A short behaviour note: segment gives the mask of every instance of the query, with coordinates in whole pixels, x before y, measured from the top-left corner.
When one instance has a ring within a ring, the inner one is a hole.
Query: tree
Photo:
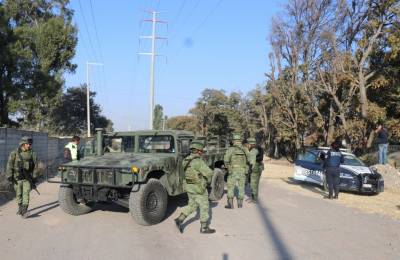
[[[166,127],[167,129],[178,130],[184,130],[196,132],[197,119],[195,117],[191,116],[176,116],[174,117],[170,117],[166,122]]]
[[[373,0],[350,1],[336,0],[289,0],[285,8],[285,15],[275,18],[272,23],[271,44],[273,51],[270,55],[271,69],[267,74],[268,80],[266,85],[267,95],[270,94],[275,105],[272,109],[271,121],[280,140],[285,139],[298,149],[303,135],[316,135],[315,141],[329,143],[337,138],[346,138],[352,147],[365,147],[367,139],[372,140],[373,128],[377,121],[386,118],[385,110],[386,104],[381,100],[390,101],[391,111],[395,111],[398,92],[396,87],[389,87],[387,79],[391,76],[383,76],[384,68],[389,68],[394,76],[395,66],[383,66],[391,55],[393,46],[398,46],[398,41],[394,40],[398,31],[399,2],[394,0],[383,1]],[[373,85],[377,88],[385,86],[390,90],[380,95],[368,95],[374,92]],[[372,101],[379,101],[379,105]]]
[[[61,95],[63,82],[62,77],[63,72],[73,72],[77,66],[70,62],[75,54],[75,48],[77,43],[76,30],[72,23],[72,11],[67,8],[69,0],[5,0],[0,3],[0,9],[1,17],[0,22],[1,34],[0,53],[7,58],[0,60],[0,125],[11,125],[10,115],[15,114],[24,127],[39,130],[45,129],[50,124],[48,115],[56,105]]]
[[[190,113],[196,117],[197,121],[197,126],[200,132],[203,136],[212,135],[220,135],[230,133],[231,131],[227,117],[227,116],[224,112],[228,99],[223,90],[205,89],[196,103],[194,108],[190,109]]]
[[[53,110],[50,116],[52,122],[51,127],[52,132],[56,134],[63,135],[83,134],[87,132],[86,104],[87,100],[86,93],[86,85],[82,85],[79,87],[69,88],[65,94],[63,94],[60,102],[57,107]],[[94,133],[95,128],[105,128],[111,132],[112,130],[112,122],[101,114],[101,109],[99,105],[95,103],[94,98],[96,94],[95,92],[90,92],[90,99],[91,129]]]
[[[164,117],[163,114],[163,107],[161,105],[157,104],[154,109],[153,127],[154,130],[162,130]]]

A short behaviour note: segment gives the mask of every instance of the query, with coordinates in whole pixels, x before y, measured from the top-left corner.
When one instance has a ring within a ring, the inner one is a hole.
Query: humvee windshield
[[[116,152],[122,152],[122,138],[111,138],[113,139],[109,139],[104,148],[105,152],[115,153]]]
[[[134,152],[134,137],[132,136],[127,136],[125,137],[109,137],[104,139],[104,152],[106,153],[127,152]]]
[[[159,153],[175,153],[174,140],[173,136],[168,135],[164,135],[156,136],[151,135],[147,136],[139,136],[139,152],[144,153],[154,152]]]

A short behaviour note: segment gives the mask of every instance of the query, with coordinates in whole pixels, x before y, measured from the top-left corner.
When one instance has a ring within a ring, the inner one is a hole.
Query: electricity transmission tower
[[[155,83],[154,76],[155,58],[158,56],[163,56],[156,53],[156,41],[162,39],[160,40],[165,40],[168,38],[164,37],[161,37],[157,36],[156,31],[157,27],[157,23],[160,23],[167,24],[167,22],[159,20],[157,20],[157,14],[161,13],[160,12],[152,11],[145,11],[152,15],[152,19],[146,19],[142,21],[145,22],[151,22],[152,24],[152,32],[150,36],[140,36],[140,39],[150,39],[151,41],[151,52],[140,52],[137,54],[142,55],[147,55],[151,57],[150,70],[150,94],[149,107],[150,111],[149,122],[149,127],[151,131],[153,129],[154,109],[154,81]]]

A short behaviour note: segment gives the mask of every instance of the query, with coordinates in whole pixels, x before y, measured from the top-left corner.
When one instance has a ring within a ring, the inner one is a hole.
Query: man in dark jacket
[[[339,149],[339,143],[335,142],[331,144],[331,148],[326,155],[322,154],[320,158],[324,160],[324,164],[325,174],[328,186],[329,193],[328,198],[330,199],[335,198],[333,199],[338,199],[339,192],[340,174],[340,164],[344,162],[344,157]]]
[[[378,145],[379,150],[378,151],[379,164],[385,164],[387,161],[388,140],[388,133],[387,129],[382,125],[384,124],[379,124],[375,131],[376,135],[377,133],[376,142]]]

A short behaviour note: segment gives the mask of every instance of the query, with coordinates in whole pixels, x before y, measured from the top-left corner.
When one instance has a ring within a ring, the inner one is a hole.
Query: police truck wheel
[[[131,215],[138,224],[143,225],[152,225],[156,224],[160,222],[164,219],[166,213],[168,196],[165,189],[159,180],[155,179],[150,179],[148,182],[140,187],[139,191],[131,192],[129,199],[129,208]]]
[[[209,199],[213,201],[217,201],[221,199],[224,193],[224,188],[225,182],[224,178],[225,174],[223,170],[218,168],[215,168],[214,170],[214,174],[212,178],[211,185],[211,190],[209,195]]]
[[[68,186],[60,186],[59,193],[59,204],[63,211],[71,215],[78,216],[78,215],[82,215],[88,213],[92,210],[92,206],[88,205],[89,204],[84,204],[77,202],[72,187]]]

